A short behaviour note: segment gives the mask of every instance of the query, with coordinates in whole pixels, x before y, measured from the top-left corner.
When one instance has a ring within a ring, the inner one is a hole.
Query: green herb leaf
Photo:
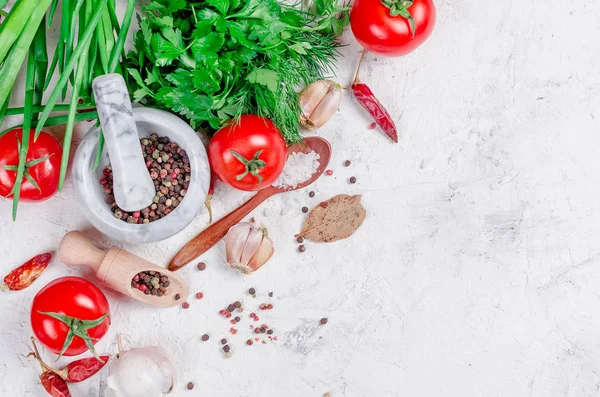
[[[229,0],[207,0],[206,3],[215,8],[223,15],[227,15],[227,12],[229,8]]]
[[[250,72],[246,78],[250,83],[260,84],[267,87],[271,91],[276,91],[278,87],[279,79],[278,73],[272,70],[260,68],[256,68],[251,72]]]

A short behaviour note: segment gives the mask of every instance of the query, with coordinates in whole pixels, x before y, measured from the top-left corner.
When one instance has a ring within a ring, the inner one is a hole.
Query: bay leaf
[[[312,209],[308,214],[300,234],[295,237],[302,237],[315,242],[333,242],[350,237],[358,228],[363,222],[366,216],[366,211],[361,203],[361,195],[352,196],[341,194],[321,203]]]

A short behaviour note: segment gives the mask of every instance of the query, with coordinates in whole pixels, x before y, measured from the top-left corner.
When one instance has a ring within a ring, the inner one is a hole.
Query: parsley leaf
[[[259,68],[255,68],[254,70],[247,75],[246,79],[251,83],[260,84],[265,86],[271,91],[275,91],[278,89],[279,77],[278,73],[272,70]]]

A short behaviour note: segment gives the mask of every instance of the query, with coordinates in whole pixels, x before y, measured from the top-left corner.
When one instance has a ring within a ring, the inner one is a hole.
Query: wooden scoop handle
[[[169,264],[168,269],[172,271],[179,270],[210,249],[227,234],[228,230],[234,225],[238,223],[253,210],[259,205],[271,196],[280,192],[277,188],[270,187],[260,191],[248,201],[235,210],[204,230],[183,247],[176,255]]]
[[[58,249],[58,258],[64,263],[69,266],[79,266],[84,265],[89,267],[97,273],[107,253],[107,252],[96,247],[93,243],[93,241],[82,233],[77,231],[73,231],[66,234],[63,238]]]

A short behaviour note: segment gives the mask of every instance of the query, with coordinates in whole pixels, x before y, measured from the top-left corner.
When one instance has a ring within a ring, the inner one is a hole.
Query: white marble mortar
[[[148,224],[131,224],[115,218],[105,200],[105,194],[99,181],[103,176],[103,170],[109,162],[107,150],[103,151],[99,167],[94,172],[94,166],[100,129],[95,127],[90,130],[81,141],[74,158],[73,165],[74,186],[77,198],[91,224],[101,232],[120,241],[134,244],[160,241],[175,235],[189,225],[203,207],[210,183],[210,169],[205,148],[197,134],[188,124],[176,116],[164,111],[148,108],[134,108],[133,113],[140,138],[155,133],[160,137],[165,135],[185,150],[190,160],[191,180],[185,197],[176,209],[164,218]]]

